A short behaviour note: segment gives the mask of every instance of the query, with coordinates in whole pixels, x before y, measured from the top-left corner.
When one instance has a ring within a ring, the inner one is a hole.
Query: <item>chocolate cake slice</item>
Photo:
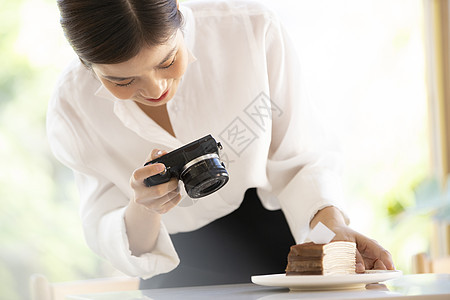
[[[356,245],[354,242],[336,241],[325,244],[316,244],[312,242],[291,246],[288,256],[288,263],[286,269],[286,275],[334,275],[351,274],[355,273],[356,253]]]

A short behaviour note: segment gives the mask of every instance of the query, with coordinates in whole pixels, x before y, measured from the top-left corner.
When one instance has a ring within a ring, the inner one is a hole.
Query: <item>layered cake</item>
[[[305,243],[292,246],[288,255],[288,261],[286,269],[286,275],[332,275],[355,274],[356,255],[356,244],[353,242],[339,241],[336,241],[325,244]]]

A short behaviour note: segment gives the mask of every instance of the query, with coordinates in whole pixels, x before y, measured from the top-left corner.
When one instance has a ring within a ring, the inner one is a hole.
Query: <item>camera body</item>
[[[210,134],[164,155],[145,164],[163,163],[166,167],[166,172],[149,177],[144,180],[145,185],[149,187],[167,182],[172,178],[176,178],[183,181],[187,194],[192,198],[200,198],[210,194],[223,187],[229,181],[229,176],[224,164],[220,162],[219,151],[222,147],[220,143],[217,143]]]

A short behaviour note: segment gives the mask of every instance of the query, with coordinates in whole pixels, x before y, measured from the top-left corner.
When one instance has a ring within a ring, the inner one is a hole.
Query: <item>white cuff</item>
[[[146,279],[162,273],[166,273],[174,269],[179,263],[179,258],[175,250],[165,226],[161,221],[159,235],[154,250],[150,253],[145,253],[138,257],[133,255],[129,248],[129,244],[124,220],[125,208],[121,208],[113,211],[102,217],[98,233],[99,243],[101,255],[111,262],[113,266],[122,272],[130,276],[139,277]]]
[[[279,195],[280,204],[292,232],[294,238],[297,243],[303,243],[308,235],[310,230],[309,226],[312,219],[318,211],[328,206],[335,206],[343,213],[342,202],[343,193],[339,176],[331,172],[324,171],[319,174],[303,173],[301,170]],[[348,220],[347,216],[343,212],[344,218]]]

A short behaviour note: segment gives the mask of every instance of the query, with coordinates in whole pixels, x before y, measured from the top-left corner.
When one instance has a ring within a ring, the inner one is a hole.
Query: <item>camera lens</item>
[[[206,196],[216,191],[226,184],[229,178],[227,171],[222,165],[217,154],[208,154],[199,157],[185,165],[181,174],[180,178],[184,183],[186,191],[191,198],[198,198]]]

